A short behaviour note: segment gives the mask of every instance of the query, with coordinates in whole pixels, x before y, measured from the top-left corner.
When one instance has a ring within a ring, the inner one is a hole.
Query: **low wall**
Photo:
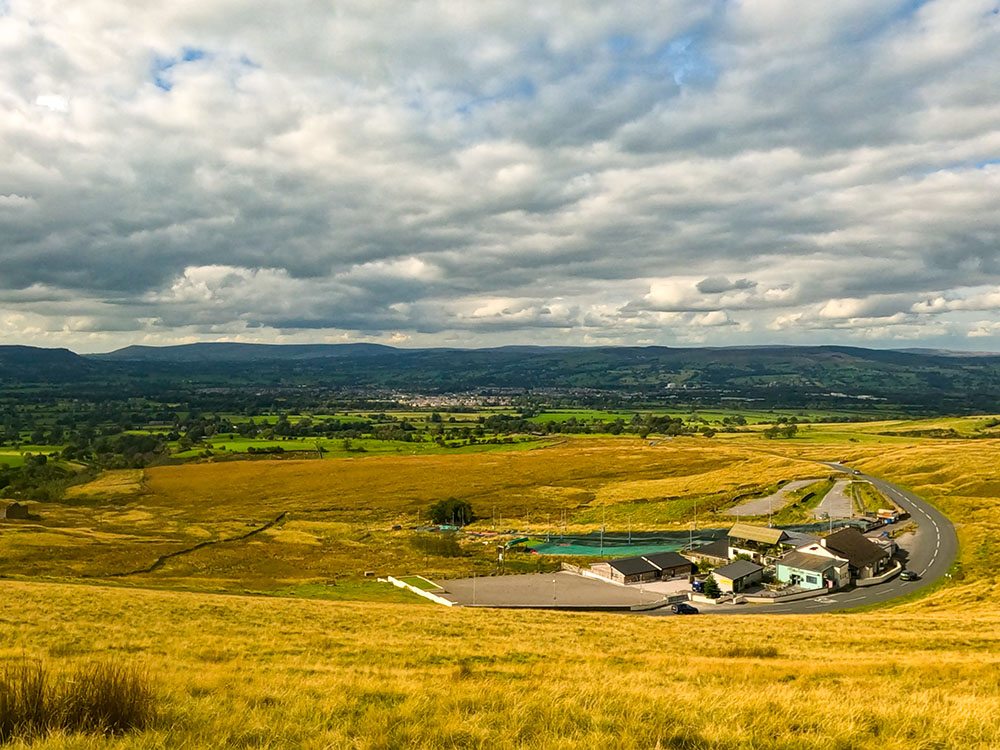
[[[689,594],[685,591],[684,593],[672,594],[666,596],[656,601],[646,604],[631,605],[631,611],[646,611],[661,608],[669,605],[689,601]]]
[[[747,595],[743,595],[744,601],[751,603],[775,604],[812,598],[831,594],[827,589],[815,589],[782,596],[770,597]]]
[[[895,566],[891,569],[883,574],[864,579],[859,579],[855,581],[855,587],[865,587],[879,584],[885,582],[899,574],[902,570],[902,565],[898,562],[896,562]]]
[[[457,606],[456,603],[425,590],[419,588],[399,580],[389,575],[385,580],[395,586],[409,591],[434,602],[448,607]]]

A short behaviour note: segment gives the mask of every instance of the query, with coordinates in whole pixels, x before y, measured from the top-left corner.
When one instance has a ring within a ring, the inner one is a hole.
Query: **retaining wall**
[[[859,579],[855,581],[855,587],[866,587],[883,583],[897,575],[902,571],[902,566],[898,561],[893,568],[883,574],[865,579]]]
[[[439,604],[450,607],[455,606],[460,606],[453,602],[435,594],[399,580],[389,575],[385,580],[395,586],[401,588],[405,589]]]

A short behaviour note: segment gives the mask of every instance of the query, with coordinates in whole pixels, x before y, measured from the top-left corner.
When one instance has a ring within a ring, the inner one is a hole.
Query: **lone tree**
[[[460,526],[464,526],[475,520],[471,505],[468,501],[450,497],[450,498],[436,502],[429,509],[430,516],[433,522],[439,524],[450,524]]]

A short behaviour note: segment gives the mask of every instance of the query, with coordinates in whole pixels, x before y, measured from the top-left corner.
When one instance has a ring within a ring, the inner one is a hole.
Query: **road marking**
[[[866,598],[865,596],[859,596],[861,597],[856,597],[849,599],[842,600],[846,603],[847,602],[857,601],[862,600]]]

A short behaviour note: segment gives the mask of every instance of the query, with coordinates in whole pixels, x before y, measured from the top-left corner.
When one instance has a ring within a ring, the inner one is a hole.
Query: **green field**
[[[0,466],[12,466],[14,467],[23,465],[24,461],[24,457],[19,453],[0,452]]]
[[[504,436],[497,439],[503,442],[485,442],[492,438],[483,438],[472,444],[459,440],[450,440],[443,446],[428,440],[407,442],[368,438],[348,439],[346,446],[343,438],[299,438],[279,439],[247,438],[227,435],[215,435],[203,444],[185,451],[180,450],[177,443],[170,444],[174,455],[179,458],[195,458],[201,456],[208,450],[217,455],[249,453],[250,448],[265,450],[269,448],[280,448],[285,452],[303,452],[317,455],[317,449],[322,448],[324,458],[360,457],[370,455],[430,455],[456,453],[482,453],[499,451],[526,450],[544,445],[546,441],[535,438]]]

